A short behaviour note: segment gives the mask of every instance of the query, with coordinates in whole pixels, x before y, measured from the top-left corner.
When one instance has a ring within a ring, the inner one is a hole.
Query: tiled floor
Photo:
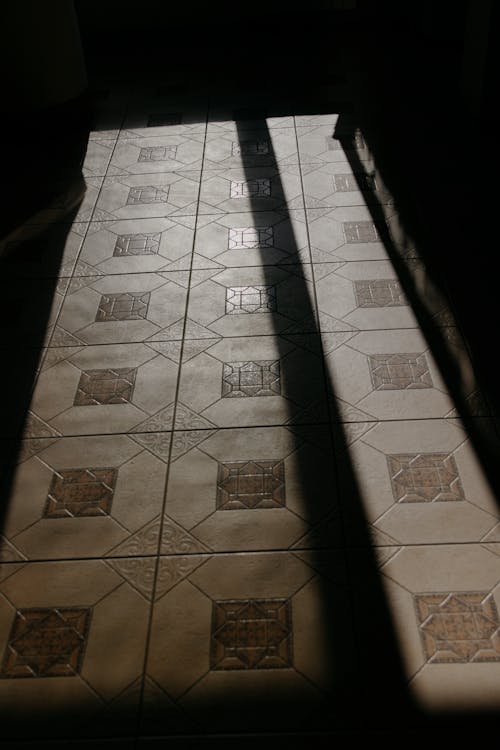
[[[412,241],[393,230],[398,216],[360,133],[348,134],[338,113],[269,115],[228,107],[226,102],[177,101],[133,94],[117,97],[122,127],[104,106],[100,126],[92,134],[83,171],[87,193],[71,219],[62,205],[45,208],[10,243],[1,262],[9,322],[2,318],[2,343],[40,352],[26,418],[14,400],[1,434],[4,461],[0,583],[0,687],[3,734],[8,740],[74,738],[115,738],[121,747],[172,746],[173,738],[262,733],[323,733],[358,730],[361,709],[366,731],[390,729],[393,719],[381,706],[398,705],[408,726],[421,726],[427,713],[491,709],[500,699],[500,516],[484,455],[498,454],[499,437],[445,291],[429,274]],[[367,171],[352,168],[352,152]]]

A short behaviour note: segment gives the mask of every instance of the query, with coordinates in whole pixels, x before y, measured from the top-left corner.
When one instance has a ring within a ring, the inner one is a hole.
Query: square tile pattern
[[[133,393],[137,370],[133,368],[120,368],[116,369],[97,369],[82,372],[74,400],[74,406],[80,406],[115,404],[122,404],[129,403]]]
[[[96,315],[96,322],[103,322],[146,319],[150,297],[150,293],[143,293],[126,292],[124,293],[102,295]]]
[[[229,287],[226,291],[226,314],[239,314],[266,313],[276,311],[276,290],[274,286],[249,286],[245,287]]]
[[[283,461],[275,461],[264,460],[260,461],[242,461],[227,463],[220,463],[218,467],[217,488],[217,509],[222,510],[265,508],[277,508],[286,506],[285,485],[285,467]]]
[[[421,454],[402,454],[390,455],[387,458],[395,501],[402,503],[461,501],[465,499],[455,459],[452,454],[442,453],[425,453]]]
[[[158,254],[161,234],[157,233],[146,234],[144,233],[137,233],[139,234],[119,235],[116,239],[113,254],[116,257],[142,255],[151,255]]]
[[[433,384],[429,371],[425,354],[375,354],[368,357],[373,385],[376,390],[400,390],[418,388],[432,388]]]
[[[224,363],[223,367],[222,398],[236,398],[281,395],[280,370],[280,361],[255,361],[253,362],[234,362]]]
[[[90,517],[110,514],[118,473],[116,468],[96,469],[89,468],[62,470],[53,474],[46,505],[43,515],[48,518]]]

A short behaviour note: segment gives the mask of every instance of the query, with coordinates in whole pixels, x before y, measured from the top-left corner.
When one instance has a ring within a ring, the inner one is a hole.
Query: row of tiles
[[[169,433],[142,433],[73,437],[47,437],[23,441],[16,460],[8,460],[9,445],[4,444],[2,545],[0,559],[11,565],[20,561],[110,556],[131,559],[158,553],[194,555],[216,552],[298,549],[374,545],[383,549],[387,546],[476,542],[500,543],[499,511],[487,455],[498,456],[499,439],[490,420],[477,420],[465,430],[458,419],[349,424],[334,431],[335,452],[327,426],[207,429],[188,409],[178,406],[177,422],[188,421],[194,429]]]
[[[140,732],[147,734],[316,729],[357,726],[361,701],[365,725],[385,726],[387,706],[401,705],[406,691],[419,707],[432,711],[489,709],[497,705],[500,679],[500,550],[498,544],[425,546],[388,549],[376,567],[369,553],[307,552],[162,557],[155,559],[33,563],[9,567],[0,584],[0,680],[4,737],[66,733],[128,735],[138,730],[138,712],[142,705]],[[402,674],[394,667],[401,658]]]

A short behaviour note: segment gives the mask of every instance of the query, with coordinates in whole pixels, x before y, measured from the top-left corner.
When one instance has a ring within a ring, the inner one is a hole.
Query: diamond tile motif
[[[231,287],[226,289],[226,314],[240,314],[267,313],[276,311],[277,307],[276,292],[276,287],[272,285],[267,286],[259,286]]]
[[[131,187],[126,201],[127,205],[148,204],[163,202],[168,202],[169,186],[158,187],[156,186],[138,186],[136,187]]]
[[[233,198],[264,197],[271,196],[271,181],[266,178],[259,178],[243,181],[230,181],[230,197]]]
[[[124,293],[110,294],[102,296],[100,301],[95,320],[99,322],[121,321],[132,320],[146,319],[147,315],[150,298],[150,293],[140,293],[126,292]]]
[[[375,242],[380,240],[379,236],[375,223],[370,221],[361,221],[357,222],[342,222],[346,243],[354,243]]]
[[[166,161],[176,159],[177,146],[172,146],[168,147],[162,146],[158,146],[154,147],[141,147],[138,158],[138,162]]]
[[[148,255],[158,254],[160,245],[161,233],[151,234],[140,234],[119,235],[117,238],[113,253],[115,257],[127,256]]]
[[[251,461],[237,461],[218,464],[217,492],[217,510],[280,508],[286,506],[285,495],[285,469],[283,461],[255,460]]]
[[[417,454],[401,454],[389,455],[387,458],[393,493],[396,501],[402,503],[456,501],[463,501],[465,498],[456,463],[453,455],[446,453],[419,453]]]
[[[291,603],[285,599],[253,599],[249,600],[225,601],[213,601],[210,664],[211,670],[267,669],[288,668],[293,667]]]
[[[425,354],[375,354],[368,357],[373,386],[377,390],[398,390],[432,388],[433,384],[429,370]]]
[[[265,360],[252,362],[232,362],[223,364],[222,398],[231,398],[281,395],[280,368],[279,361]]]
[[[333,176],[333,186],[335,192],[350,192],[362,190],[372,190],[376,189],[376,184],[374,179],[370,175],[364,174],[359,174],[355,175],[351,173],[345,174],[337,174]]]
[[[494,599],[489,591],[463,593],[458,592],[415,595],[415,602],[424,653],[429,663],[475,663],[500,661],[500,621],[497,607]]]
[[[230,228],[228,234],[228,249],[254,249],[266,247],[274,247],[274,240],[273,227],[258,227]]]
[[[168,113],[164,114],[151,114],[148,118],[147,123],[147,127],[153,127],[170,126],[177,125],[181,124],[182,120],[182,114],[178,113]]]
[[[118,474],[118,470],[114,468],[96,469],[88,468],[86,469],[71,469],[54,472],[48,494],[43,516],[49,518],[64,518],[106,516],[110,514]]]
[[[372,280],[366,280],[354,281],[354,289],[357,303],[359,308],[395,307],[396,306],[407,306],[408,303],[398,280],[390,279],[374,279]]]
[[[80,673],[91,617],[91,608],[43,608],[18,610],[10,633],[0,673],[2,678],[57,677],[69,677]]]
[[[74,406],[117,404],[130,403],[132,396],[137,372],[137,368],[120,368],[118,369],[100,369],[83,371],[79,383],[74,402]]]
[[[256,141],[252,141],[232,142],[232,155],[265,155],[269,154],[269,140],[258,140]]]

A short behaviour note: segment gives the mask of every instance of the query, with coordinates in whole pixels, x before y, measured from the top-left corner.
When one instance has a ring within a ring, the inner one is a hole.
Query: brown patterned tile
[[[107,294],[102,296],[100,301],[95,320],[99,322],[134,320],[146,319],[147,315],[150,298],[150,293],[145,293],[123,292],[125,293]]]
[[[117,369],[103,369],[83,371],[78,386],[74,401],[74,406],[116,404],[129,403],[133,393],[137,368],[121,368]]]
[[[280,368],[279,360],[273,361],[230,362],[223,364],[222,398],[231,398],[281,395]]]
[[[462,593],[462,592],[420,594],[415,596],[416,608],[422,643],[427,661],[431,663],[471,663],[500,661],[500,620],[498,610],[492,594],[487,591]]]
[[[284,462],[267,460],[254,461],[236,461],[218,464],[217,492],[217,506],[218,510],[266,508],[274,508],[285,507],[286,503],[285,490],[285,471]]]
[[[117,469],[112,468],[88,469],[71,469],[54,472],[51,483],[43,516],[49,518],[64,518],[90,516],[106,516],[110,514],[118,473]]]
[[[80,673],[91,617],[91,608],[55,608],[21,609],[17,611],[8,641],[1,669],[0,676],[5,678],[54,677],[69,677]]]
[[[159,253],[161,233],[139,233],[131,234],[119,235],[116,240],[113,253],[114,257],[145,255],[155,255]]]
[[[230,287],[226,289],[226,314],[240,314],[267,313],[277,311],[277,306],[276,287],[272,285],[263,285],[261,286],[244,286]]]
[[[358,307],[365,308],[392,307],[397,306],[407,306],[408,304],[399,281],[392,279],[374,279],[372,280],[366,280],[354,281],[354,287],[356,299]]]
[[[350,244],[353,243],[376,242],[380,239],[375,223],[371,221],[360,221],[356,222],[343,222],[343,227],[346,243]]]
[[[399,354],[374,354],[369,356],[370,373],[375,390],[398,390],[432,388],[433,384],[425,354],[421,353]]]
[[[465,500],[464,494],[456,463],[453,455],[446,453],[417,453],[415,454],[402,454],[388,455],[387,459],[393,492],[395,500],[400,503],[459,501]]]
[[[213,601],[210,664],[212,670],[268,669],[287,668],[293,667],[292,647],[292,623],[290,602],[286,599],[252,599],[248,600]]]

